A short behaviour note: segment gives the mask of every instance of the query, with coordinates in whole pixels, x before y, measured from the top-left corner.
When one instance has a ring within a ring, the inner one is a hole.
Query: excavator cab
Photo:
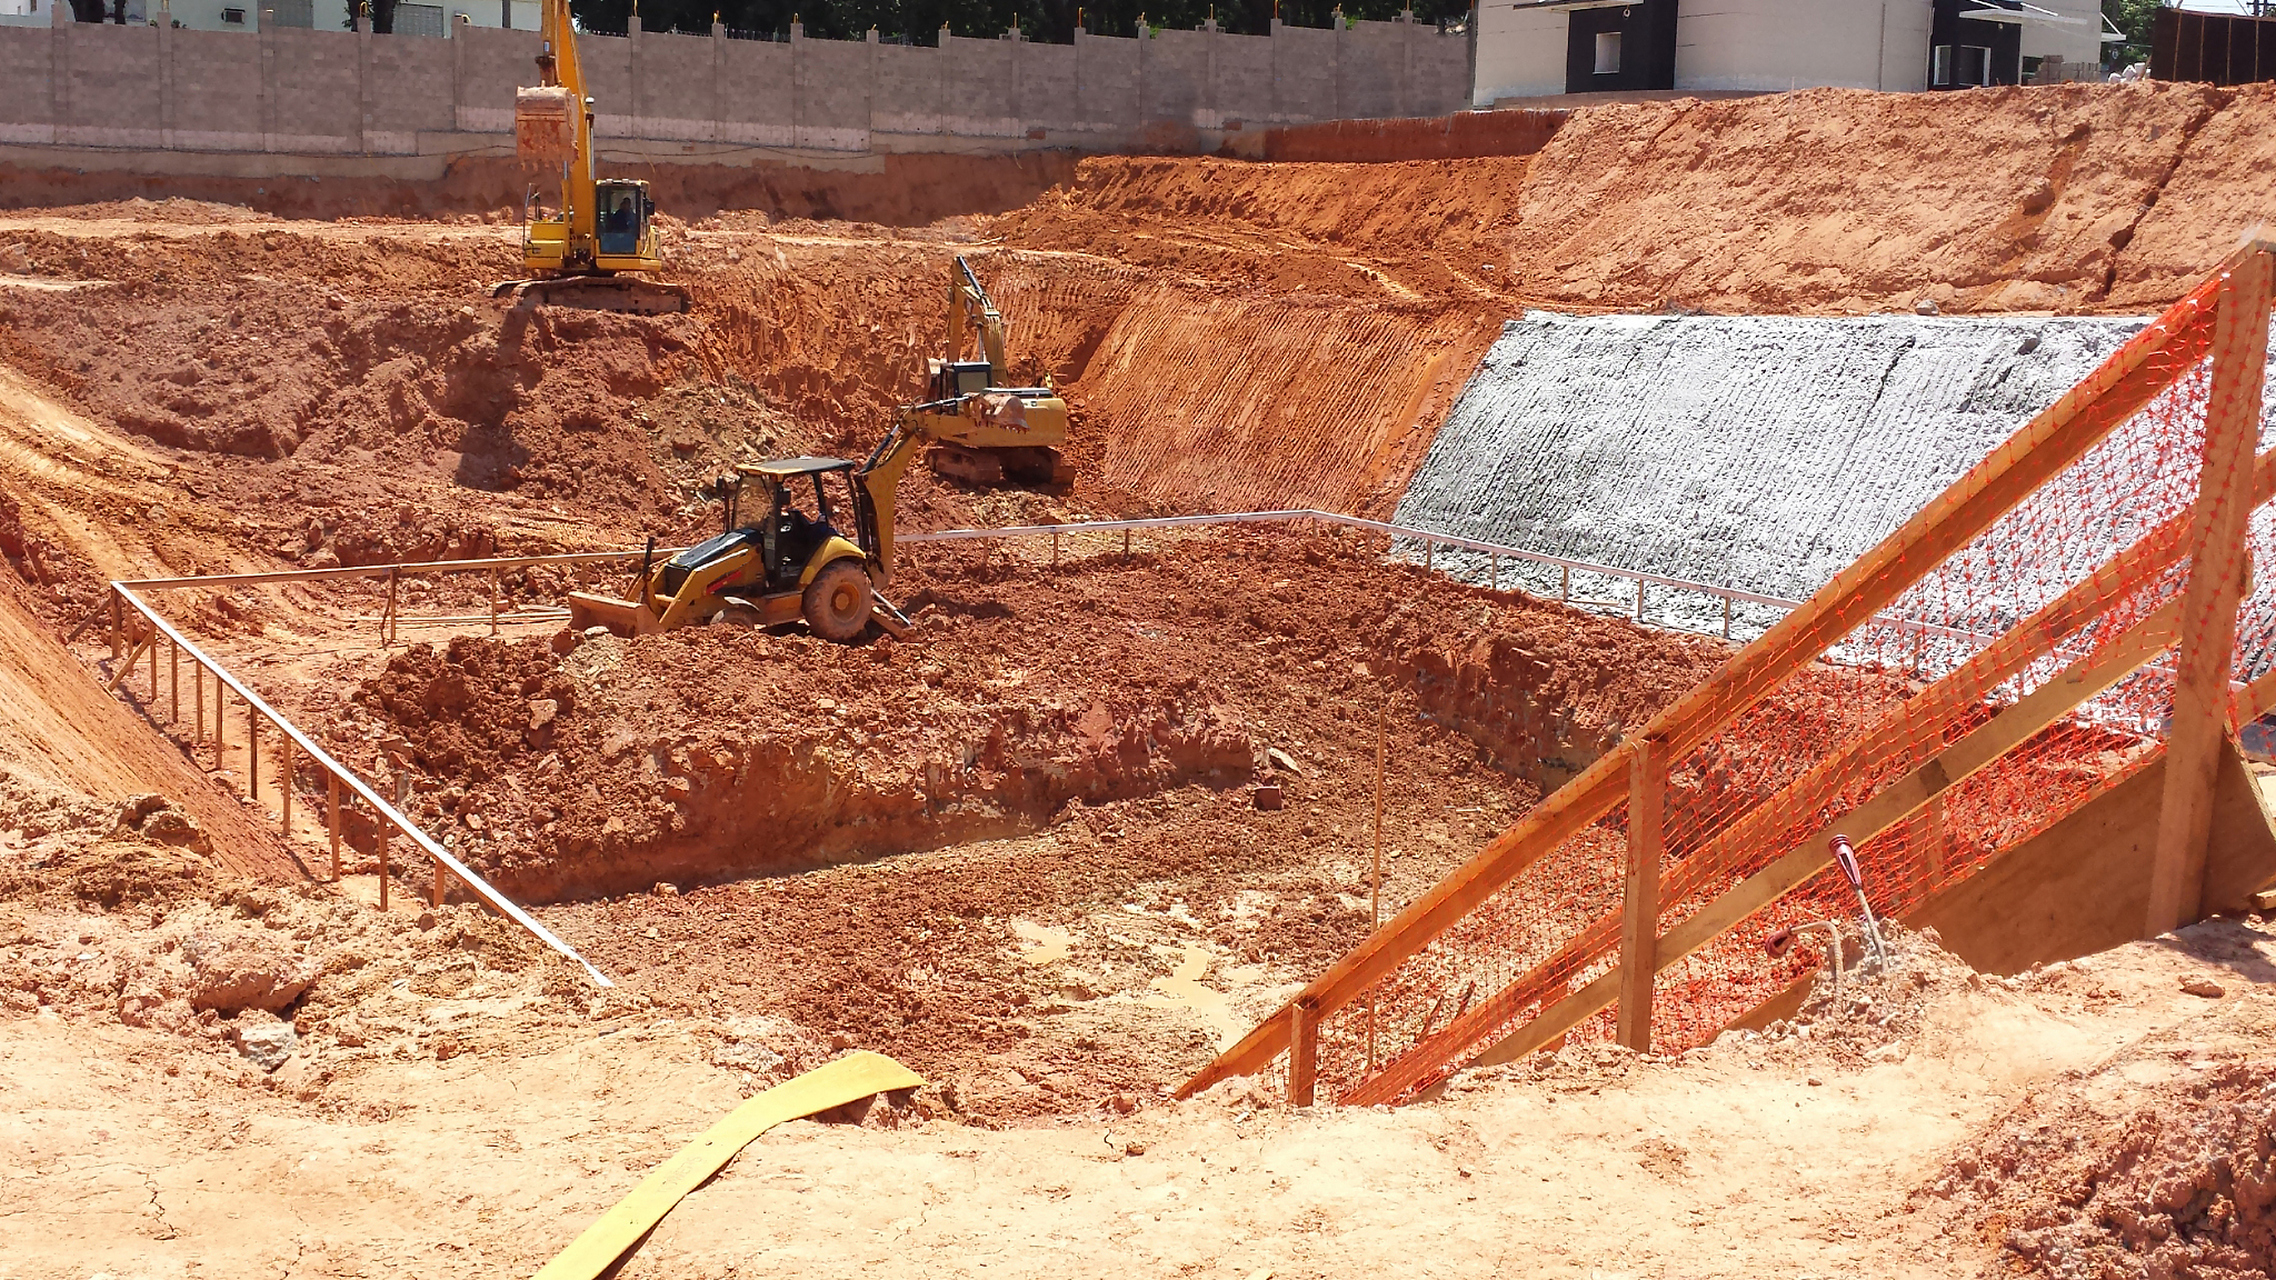
[[[626,257],[640,260],[643,265],[632,269],[647,269],[656,256],[652,246],[643,251],[654,206],[643,182],[628,180],[603,180],[596,184],[597,244],[599,258]]]

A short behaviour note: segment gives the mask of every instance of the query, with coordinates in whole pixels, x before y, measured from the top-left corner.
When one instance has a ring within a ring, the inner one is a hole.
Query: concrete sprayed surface
[[[1508,323],[1452,411],[1397,508],[1397,522],[1569,558],[1800,600],[1906,519],[2143,327],[2131,319],[2001,317],[1569,316],[1533,311]],[[1506,580],[1555,591],[1555,570],[1510,566]]]

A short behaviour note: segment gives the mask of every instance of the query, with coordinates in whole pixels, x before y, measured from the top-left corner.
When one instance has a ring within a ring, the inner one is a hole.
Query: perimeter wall
[[[582,36],[579,43],[605,153],[710,164],[802,154],[825,157],[897,152],[1204,150],[1270,125],[1357,118],[1445,115],[1468,103],[1469,41],[1404,19],[1325,30],[1281,26],[1265,37],[1164,29],[1142,39],[1078,35],[1071,46],[941,35],[939,48],[807,39],[795,25],[784,42],[634,31],[627,37]],[[0,145],[326,156],[510,155],[514,89],[535,79],[536,32],[461,27],[447,39],[265,26],[255,34],[65,22],[51,27],[0,26]]]

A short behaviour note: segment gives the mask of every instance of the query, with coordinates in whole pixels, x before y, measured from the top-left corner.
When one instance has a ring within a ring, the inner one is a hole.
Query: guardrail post
[[[431,894],[431,906],[438,908],[444,904],[446,881],[446,874],[444,866],[440,860],[432,860],[433,870],[433,878]]]
[[[148,655],[150,672],[151,694],[149,704],[153,717],[162,692],[158,663],[159,641],[163,636],[156,625],[152,624],[149,631]]]
[[[214,734],[215,768],[218,771],[225,767],[226,735],[226,710],[227,688],[217,670],[215,682]]]
[[[109,637],[111,657],[115,663],[120,657],[122,641],[122,605],[117,589],[113,588],[109,594],[109,608],[110,616]]]
[[[1435,542],[1430,539],[1423,539],[1425,546],[1425,562],[1424,566],[1426,574],[1432,572],[1434,567],[1434,558]]]
[[[1645,582],[1643,578],[1637,577],[1635,584],[1634,619],[1639,623],[1643,622],[1644,612],[1644,604]]]
[[[388,595],[380,618],[381,642],[383,647],[393,642],[395,629],[394,620],[397,604],[397,593],[400,571],[399,566],[390,568],[388,576]]]
[[[493,568],[490,573],[490,635],[494,637],[499,633],[500,595],[502,591],[502,576],[500,570]]]
[[[1569,565],[1561,565],[1560,603],[1570,603],[1570,587],[1571,571]]]
[[[169,640],[170,692],[170,721],[178,727],[180,719],[179,708],[179,684],[180,646]]]
[[[248,796],[257,806],[259,802],[258,793],[259,769],[258,752],[258,713],[248,699],[247,704]]]
[[[336,884],[340,878],[340,838],[341,834],[339,780],[338,774],[327,770],[327,793],[328,807],[327,822],[330,841],[330,880]]]
[[[193,702],[195,706],[196,733],[192,743],[202,742],[205,737],[205,705],[203,693],[203,673],[205,669],[203,662],[193,662]]]
[[[1300,997],[1291,1007],[1291,1023],[1289,1101],[1292,1107],[1311,1107],[1315,1104],[1317,1059],[1317,1009],[1312,999]]]
[[[1490,553],[1490,589],[1498,593],[1499,589],[1498,582],[1498,553]]]
[[[281,806],[281,831],[288,839],[291,834],[293,789],[293,748],[290,736],[279,733],[282,743],[279,782],[282,797]]]
[[[1723,612],[1722,635],[1727,641],[1731,636],[1733,609],[1733,602],[1731,596],[1725,595],[1723,599]]]
[[[1631,761],[1617,1038],[1619,1043],[1639,1053],[1649,1053],[1654,982],[1657,968],[1660,863],[1663,849],[1664,792],[1667,767],[1667,745],[1664,739],[1648,738],[1640,740]]]

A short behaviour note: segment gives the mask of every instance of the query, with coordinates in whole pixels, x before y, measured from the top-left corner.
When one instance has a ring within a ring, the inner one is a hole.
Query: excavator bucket
[[[514,119],[517,157],[527,166],[553,166],[571,162],[576,156],[575,99],[569,88],[558,86],[518,88],[515,96]]]

